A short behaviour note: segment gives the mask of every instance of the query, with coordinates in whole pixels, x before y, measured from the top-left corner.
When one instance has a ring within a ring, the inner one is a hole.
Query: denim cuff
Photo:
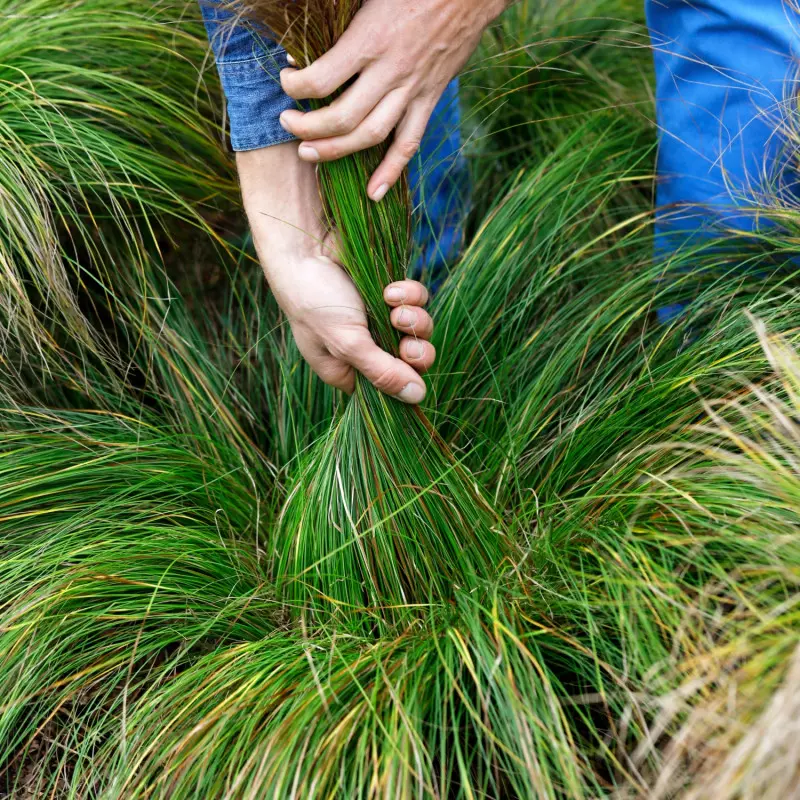
[[[269,38],[269,31],[248,22],[236,21],[232,12],[222,9],[216,0],[200,0],[201,10],[227,103],[231,145],[234,151],[252,150],[295,140],[294,136],[280,127],[279,116],[284,110],[298,108],[297,104],[282,90],[279,77],[280,71],[288,65],[284,48]]]

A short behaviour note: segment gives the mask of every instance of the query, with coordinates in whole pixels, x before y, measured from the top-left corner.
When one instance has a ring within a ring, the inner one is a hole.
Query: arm
[[[327,383],[351,392],[357,369],[380,390],[410,404],[422,401],[426,390],[421,374],[431,366],[436,354],[428,341],[434,324],[422,307],[428,297],[424,286],[411,280],[387,287],[386,297],[394,327],[402,333],[399,360],[377,347],[369,334],[363,303],[352,282],[336,260],[330,241],[323,242],[322,212],[314,166],[300,160],[293,136],[282,129],[277,118],[283,110],[296,107],[281,89],[278,77],[279,69],[287,63],[284,49],[240,25],[233,25],[233,16],[212,0],[202,0],[201,6],[226,97],[244,204],[261,264],[275,297],[287,317],[300,350],[315,372]]]
[[[327,383],[349,392],[353,390],[356,370],[360,372],[380,390],[404,402],[414,404],[421,402],[425,395],[425,384],[420,375],[433,365],[435,350],[428,340],[433,330],[432,319],[422,307],[427,299],[427,290],[417,281],[404,281],[388,286],[384,295],[394,327],[404,335],[400,344],[400,358],[395,358],[378,347],[371,338],[363,303],[354,285],[336,259],[335,243],[321,225],[322,211],[314,167],[300,160],[294,144],[282,145],[237,153],[237,161],[244,203],[258,254],[268,282],[291,327],[299,349],[314,371]]]
[[[301,70],[286,68],[281,73],[281,83],[287,94],[297,100],[327,97],[357,75],[354,84],[327,106],[307,113],[289,108],[279,117],[284,129],[303,140],[298,150],[301,158],[310,162],[332,160],[383,142],[395,130],[394,140],[385,158],[369,181],[367,193],[378,202],[396,182],[417,150],[434,107],[449,81],[459,72],[477,46],[485,29],[513,0],[367,0],[337,44],[316,62]]]

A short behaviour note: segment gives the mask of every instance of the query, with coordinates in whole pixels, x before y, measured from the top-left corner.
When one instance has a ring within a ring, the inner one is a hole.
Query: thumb
[[[426,394],[426,386],[424,381],[410,365],[382,350],[371,341],[350,356],[349,362],[356,369],[380,391],[408,404],[415,405],[421,403]]]

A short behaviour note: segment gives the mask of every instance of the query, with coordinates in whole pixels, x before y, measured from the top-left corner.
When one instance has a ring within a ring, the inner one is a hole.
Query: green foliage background
[[[638,1],[519,2],[487,37],[466,75],[467,137],[476,190],[469,247],[434,301],[438,358],[427,414],[501,517],[496,530],[516,555],[454,590],[454,600],[419,604],[376,630],[342,620],[320,626],[275,589],[287,552],[276,522],[309,448],[340,421],[341,399],[320,384],[302,363],[245,242],[235,183],[219,126],[220,95],[195,7],[170,0],[136,7],[121,0],[3,0],[0,13],[0,787],[10,797],[138,798],[408,798],[788,797],[800,770],[793,734],[799,700],[800,338],[794,207],[777,199],[765,210],[784,224],[753,242],[736,236],[676,253],[669,265],[652,263],[653,114],[646,37]],[[686,302],[686,312],[667,326],[655,324],[655,307]]]

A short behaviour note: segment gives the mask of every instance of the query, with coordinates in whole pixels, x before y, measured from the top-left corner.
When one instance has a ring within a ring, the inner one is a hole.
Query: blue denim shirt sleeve
[[[234,22],[232,12],[222,9],[218,0],[199,0],[202,14],[226,98],[232,148],[236,151],[252,150],[291,141],[295,138],[280,126],[279,117],[284,110],[297,107],[294,101],[283,92],[279,78],[280,70],[287,66],[286,52],[279,44],[269,39],[265,29],[263,37],[257,28],[248,23]]]

